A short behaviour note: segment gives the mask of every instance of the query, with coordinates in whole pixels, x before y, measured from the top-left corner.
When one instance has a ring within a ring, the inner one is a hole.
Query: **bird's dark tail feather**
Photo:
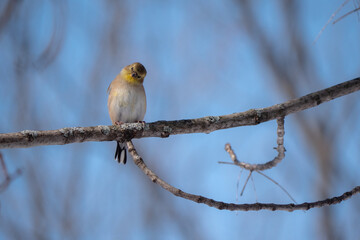
[[[119,163],[127,164],[126,163],[127,159],[126,152],[126,148],[124,143],[117,142],[117,145],[115,155],[115,160]]]

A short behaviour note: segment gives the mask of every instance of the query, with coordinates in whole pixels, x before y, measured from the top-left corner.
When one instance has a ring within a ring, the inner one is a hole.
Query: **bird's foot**
[[[121,125],[125,122],[118,121],[114,121],[116,122],[113,124],[117,125]]]

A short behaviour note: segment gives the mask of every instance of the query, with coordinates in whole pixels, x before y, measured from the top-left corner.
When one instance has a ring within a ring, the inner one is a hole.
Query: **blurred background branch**
[[[11,174],[9,174],[4,160],[2,155],[0,152],[0,176],[2,176],[0,179],[0,193],[7,189],[7,188],[12,181],[21,174],[21,170],[19,169],[16,170],[15,173]]]

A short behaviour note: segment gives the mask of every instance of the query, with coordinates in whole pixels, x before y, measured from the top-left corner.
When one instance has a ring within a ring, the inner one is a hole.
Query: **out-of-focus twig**
[[[3,29],[9,21],[11,17],[15,11],[17,6],[21,4],[23,2],[19,1],[8,0],[7,4],[6,5],[3,9],[3,10],[0,14],[0,35]]]
[[[53,24],[54,24],[52,33],[50,39],[40,55],[36,60],[34,64],[38,70],[42,70],[46,69],[49,65],[55,61],[62,48],[66,34],[65,35],[66,23],[66,19],[67,19],[65,10],[66,6],[66,1],[54,1],[51,6],[52,10]]]

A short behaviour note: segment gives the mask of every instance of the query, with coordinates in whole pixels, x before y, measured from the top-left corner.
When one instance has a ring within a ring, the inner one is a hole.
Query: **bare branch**
[[[0,134],[0,148],[21,148],[45,145],[58,145],[89,141],[111,141],[115,140],[124,141],[134,138],[155,137],[167,137],[171,135],[195,133],[209,133],[217,130],[231,128],[248,125],[254,125],[271,120],[314,107],[331,100],[354,92],[360,90],[360,77],[352,80],[333,86],[281,104],[274,105],[270,107],[258,109],[253,109],[243,112],[220,116],[211,116],[195,119],[172,121],[159,121],[147,124],[135,123],[125,123],[119,126],[104,126],[64,128],[56,130],[40,131],[35,131],[27,130],[15,133],[10,133]]]
[[[263,173],[261,171],[269,169],[274,167],[285,157],[284,138],[285,131],[284,130],[284,117],[282,117],[277,119],[278,128],[277,129],[277,144],[278,144],[277,148],[275,148],[278,152],[278,156],[277,156],[272,160],[266,163],[262,164],[250,164],[245,162],[241,162],[237,159],[236,155],[232,149],[230,144],[226,144],[224,149],[228,152],[233,163],[225,162],[218,162],[221,163],[232,164],[238,166],[242,169],[245,169],[250,171],[248,178],[247,178],[241,193],[240,195],[241,197],[243,193],[247,183],[250,177],[252,177],[252,172],[255,171],[262,175],[280,187],[294,203],[297,203],[294,199],[281,185],[271,178]]]
[[[172,186],[158,177],[154,172],[147,167],[143,160],[138,154],[132,142],[128,140],[127,144],[128,150],[132,157],[135,164],[142,170],[144,174],[148,176],[151,181],[159,185],[163,188],[176,196],[180,197],[199,203],[205,204],[211,207],[216,208],[220,210],[241,211],[250,211],[269,210],[274,211],[279,210],[288,211],[290,212],[296,210],[308,210],[312,208],[319,207],[327,206],[339,203],[350,198],[354,195],[360,193],[360,186],[355,187],[350,191],[345,193],[340,196],[327,199],[320,201],[313,202],[309,203],[306,202],[301,204],[281,204],[265,203],[243,204],[226,203],[218,201],[198,195],[187,193],[179,189]]]
[[[284,117],[281,117],[277,119],[278,128],[277,129],[277,141],[278,147],[275,149],[278,151],[278,155],[272,160],[266,163],[262,164],[252,164],[244,162],[239,161],[236,156],[236,155],[231,147],[231,146],[228,142],[225,146],[225,150],[229,153],[230,157],[234,164],[244,169],[251,171],[261,171],[269,169],[274,167],[285,157],[284,138],[285,131],[284,130]],[[218,162],[221,163],[227,163],[225,162]],[[226,164],[230,164],[232,163],[228,163]]]

